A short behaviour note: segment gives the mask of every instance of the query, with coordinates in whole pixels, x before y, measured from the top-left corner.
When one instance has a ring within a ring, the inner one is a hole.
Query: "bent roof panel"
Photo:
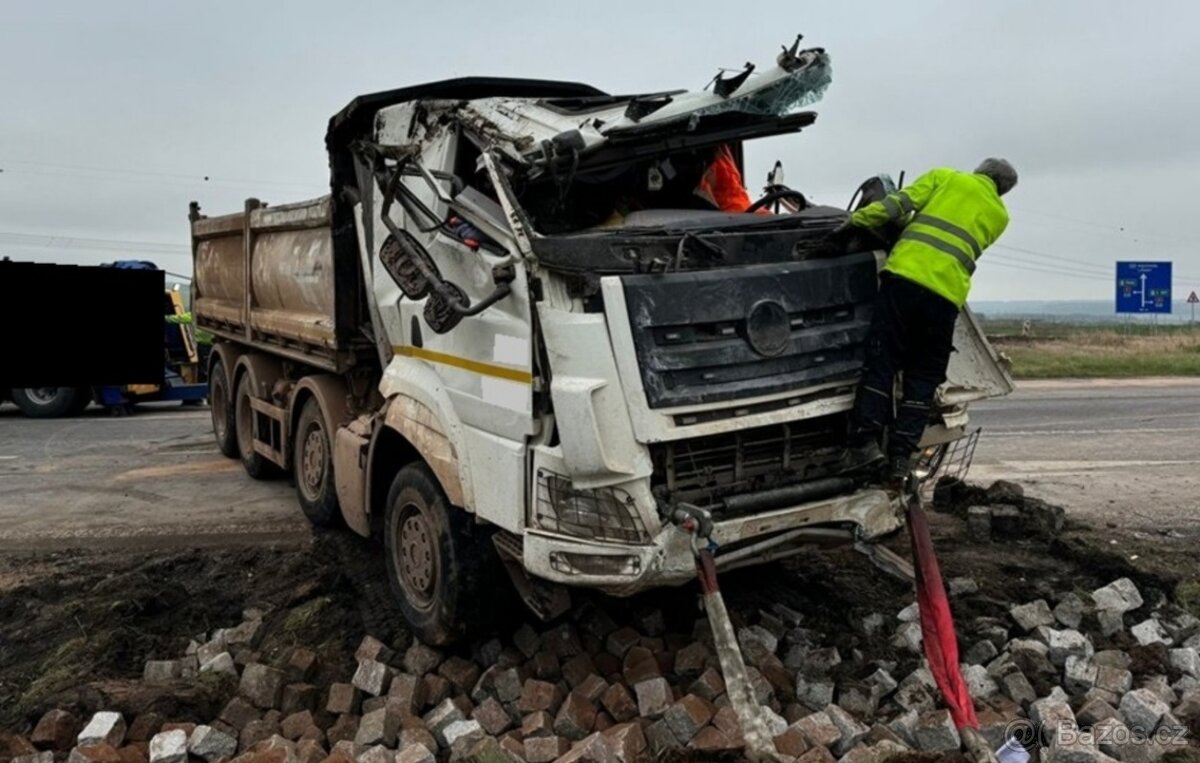
[[[494,97],[539,98],[572,98],[605,97],[607,93],[587,84],[561,81],[489,77],[462,77],[358,96],[330,119],[326,137],[327,150],[334,151],[343,146],[353,136],[369,128],[374,115],[381,109],[404,102],[419,99],[452,99],[471,100]]]

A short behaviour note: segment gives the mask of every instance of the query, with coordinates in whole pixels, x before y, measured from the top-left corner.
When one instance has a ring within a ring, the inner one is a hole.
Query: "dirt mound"
[[[399,652],[411,643],[387,586],[380,548],[344,532],[318,534],[310,547],[149,552],[75,552],[0,558],[0,727],[25,731],[49,708],[67,708],[81,718],[100,708],[114,708],[132,717],[150,710],[180,721],[203,722],[212,718],[237,687],[214,675],[179,685],[149,686],[139,681],[147,660],[178,660],[201,635],[240,622],[249,608],[262,612],[263,634],[252,655],[233,655],[240,662],[279,663],[300,646],[313,651],[320,673],[310,680],[320,688],[354,673],[356,648],[367,633]],[[1012,605],[1043,598],[1054,604],[1071,592],[1086,600],[1090,591],[1123,576],[1135,580],[1151,607],[1174,596],[1196,561],[1154,560],[1175,575],[1149,571],[1070,525],[1059,535],[1036,533],[979,540],[957,510],[930,516],[944,577],[964,579],[952,602],[964,651],[978,641],[970,636],[996,623],[1009,623]],[[736,626],[772,625],[763,618],[780,605],[803,616],[799,630],[811,633],[814,646],[833,645],[848,659],[831,670],[830,680],[853,683],[882,661],[899,677],[915,671],[920,657],[892,639],[896,614],[913,602],[912,586],[883,574],[852,549],[807,553],[786,561],[722,575],[722,586]],[[685,643],[701,617],[693,587],[657,591],[625,601],[576,591],[576,605],[593,600],[616,621],[655,635],[666,633],[675,647]],[[956,505],[1019,501],[1011,490],[970,488]],[[1148,671],[1168,673],[1160,649],[1134,653]],[[486,665],[482,644],[464,645],[460,654]],[[907,537],[901,532],[887,545],[907,557]],[[520,622],[494,622],[502,639],[511,636]],[[865,628],[865,618],[886,616],[889,627]],[[1098,640],[1097,648],[1129,646]]]
[[[387,594],[379,551],[343,533],[317,535],[311,548],[200,550],[155,554],[63,552],[37,558],[41,574],[0,594],[0,727],[20,727],[50,706],[93,705],[106,695],[121,694],[118,684],[101,682],[139,677],[146,661],[182,655],[194,636],[241,620],[246,607],[268,611],[264,654],[303,644],[321,652],[331,670],[353,662],[353,650],[364,631],[392,641],[406,639],[398,612]],[[172,715],[205,715],[210,704],[227,694],[221,686],[170,699]],[[0,574],[28,560],[9,557],[0,562]],[[157,706],[168,700],[141,697],[133,705]]]

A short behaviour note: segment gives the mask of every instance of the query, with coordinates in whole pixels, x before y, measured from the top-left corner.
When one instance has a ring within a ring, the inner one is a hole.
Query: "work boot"
[[[916,462],[911,456],[907,457],[894,456],[889,460],[884,479],[884,487],[887,492],[897,495],[903,494],[907,481],[911,476]]]
[[[880,479],[887,460],[877,441],[868,440],[864,442],[851,442],[846,455],[850,464],[841,472],[866,476],[873,480]]]

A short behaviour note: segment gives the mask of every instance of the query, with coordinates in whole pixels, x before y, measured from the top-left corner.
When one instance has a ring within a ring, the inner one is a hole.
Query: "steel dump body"
[[[358,307],[361,303],[360,283],[354,261],[339,274],[332,242],[329,197],[276,207],[249,202],[244,212],[216,217],[193,216],[192,229],[194,257],[193,310],[198,325],[220,336],[329,371],[341,372],[355,365],[371,347],[353,336]]]

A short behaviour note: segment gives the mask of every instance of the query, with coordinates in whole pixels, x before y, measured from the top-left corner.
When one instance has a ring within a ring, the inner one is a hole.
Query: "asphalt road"
[[[983,482],[1004,477],[1024,484],[1027,493],[1066,507],[1071,515],[1142,530],[1200,535],[1200,379],[1119,380],[1022,382],[1011,396],[972,407],[971,421],[983,429],[970,479]]]
[[[311,535],[287,480],[261,482],[248,479],[238,462],[222,457],[214,446],[207,409],[145,406],[130,417],[112,417],[99,408],[71,420],[30,420],[8,405],[0,407],[0,550],[108,546],[120,547],[218,545],[237,543],[297,543]],[[1200,381],[1147,381],[1023,383],[1013,396],[973,407],[972,420],[984,429],[970,477],[978,482],[1001,478],[1022,482],[1028,493],[1065,506],[1071,514],[1130,528],[1200,535]]]
[[[133,416],[115,417],[96,407],[77,418],[48,420],[25,419],[12,405],[0,406],[0,550],[89,546],[225,545],[236,542],[301,542],[309,537],[309,527],[298,506],[291,485],[285,480],[258,482],[248,478],[239,462],[225,458],[215,449],[208,408],[182,408],[175,403],[140,407]]]

